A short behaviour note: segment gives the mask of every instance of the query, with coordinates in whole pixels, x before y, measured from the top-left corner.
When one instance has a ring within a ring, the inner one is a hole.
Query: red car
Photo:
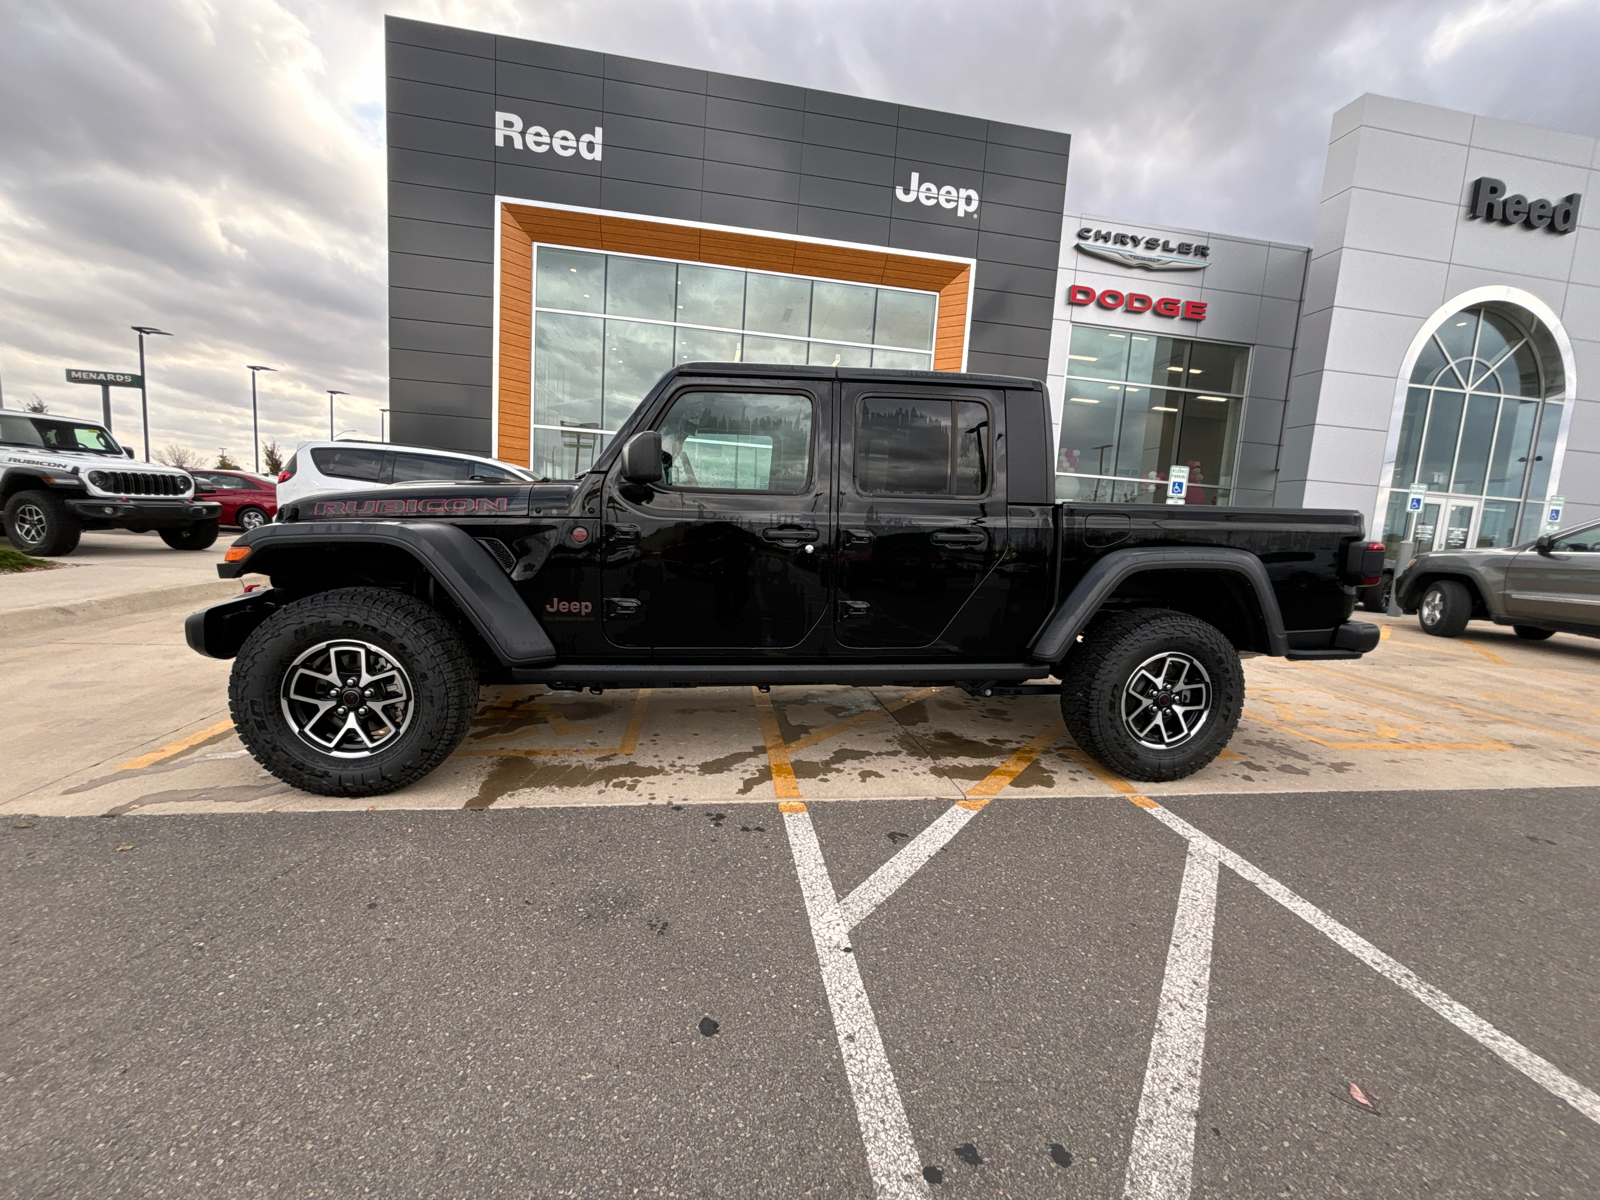
[[[271,521],[277,510],[276,485],[272,480],[244,472],[212,470],[192,470],[196,485],[196,495],[222,504],[217,523],[224,526],[236,526],[246,530],[254,529]]]

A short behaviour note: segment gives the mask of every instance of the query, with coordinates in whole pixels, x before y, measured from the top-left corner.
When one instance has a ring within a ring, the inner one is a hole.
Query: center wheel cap
[[[363,701],[363,697],[360,691],[353,689],[346,689],[340,695],[340,703],[348,707],[359,707]]]

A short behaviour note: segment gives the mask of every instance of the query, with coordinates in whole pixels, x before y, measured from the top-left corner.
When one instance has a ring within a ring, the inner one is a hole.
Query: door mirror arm
[[[627,484],[646,485],[659,482],[663,476],[662,441],[659,430],[646,430],[633,435],[624,446],[620,456],[620,476]]]

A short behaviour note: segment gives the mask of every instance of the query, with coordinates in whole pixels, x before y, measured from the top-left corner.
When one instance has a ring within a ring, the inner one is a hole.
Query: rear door
[[[936,645],[1004,552],[1007,536],[1005,495],[993,465],[1005,395],[999,391],[931,385],[841,381],[838,425],[840,446],[835,499],[838,565],[833,628],[841,646],[865,650],[909,649]]]
[[[665,474],[660,483],[644,486],[624,483],[614,466],[605,486],[601,620],[611,644],[677,653],[778,650],[797,646],[823,620],[827,599],[825,572],[830,550],[832,380],[685,379],[650,426],[661,433]]]

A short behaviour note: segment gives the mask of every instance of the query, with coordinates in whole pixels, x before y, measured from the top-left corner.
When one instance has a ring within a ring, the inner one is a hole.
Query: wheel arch
[[[467,631],[504,667],[529,667],[552,661],[557,656],[550,639],[495,559],[464,530],[445,524],[420,522],[406,525],[367,523],[263,526],[236,539],[234,546],[250,550],[246,557],[218,567],[224,578],[259,572],[270,576],[279,602],[350,586],[375,586],[407,592],[439,608],[459,611]],[[233,657],[244,637],[271,612],[241,604],[238,616],[217,617],[215,640],[203,609],[189,618],[190,646],[209,657]]]
[[[1029,648],[1034,661],[1058,662],[1093,619],[1103,611],[1132,607],[1160,607],[1186,613],[1217,626],[1237,648],[1284,657],[1289,647],[1277,600],[1264,564],[1247,550],[1215,547],[1149,547],[1112,551],[1095,562],[1045,623]]]
[[[1472,619],[1492,619],[1494,614],[1487,602],[1487,592],[1481,580],[1471,572],[1459,569],[1433,569],[1420,574],[1415,580],[1407,579],[1405,586],[1406,595],[1402,608],[1406,614],[1415,614],[1429,585],[1441,581],[1452,581],[1465,585],[1472,600]]]

